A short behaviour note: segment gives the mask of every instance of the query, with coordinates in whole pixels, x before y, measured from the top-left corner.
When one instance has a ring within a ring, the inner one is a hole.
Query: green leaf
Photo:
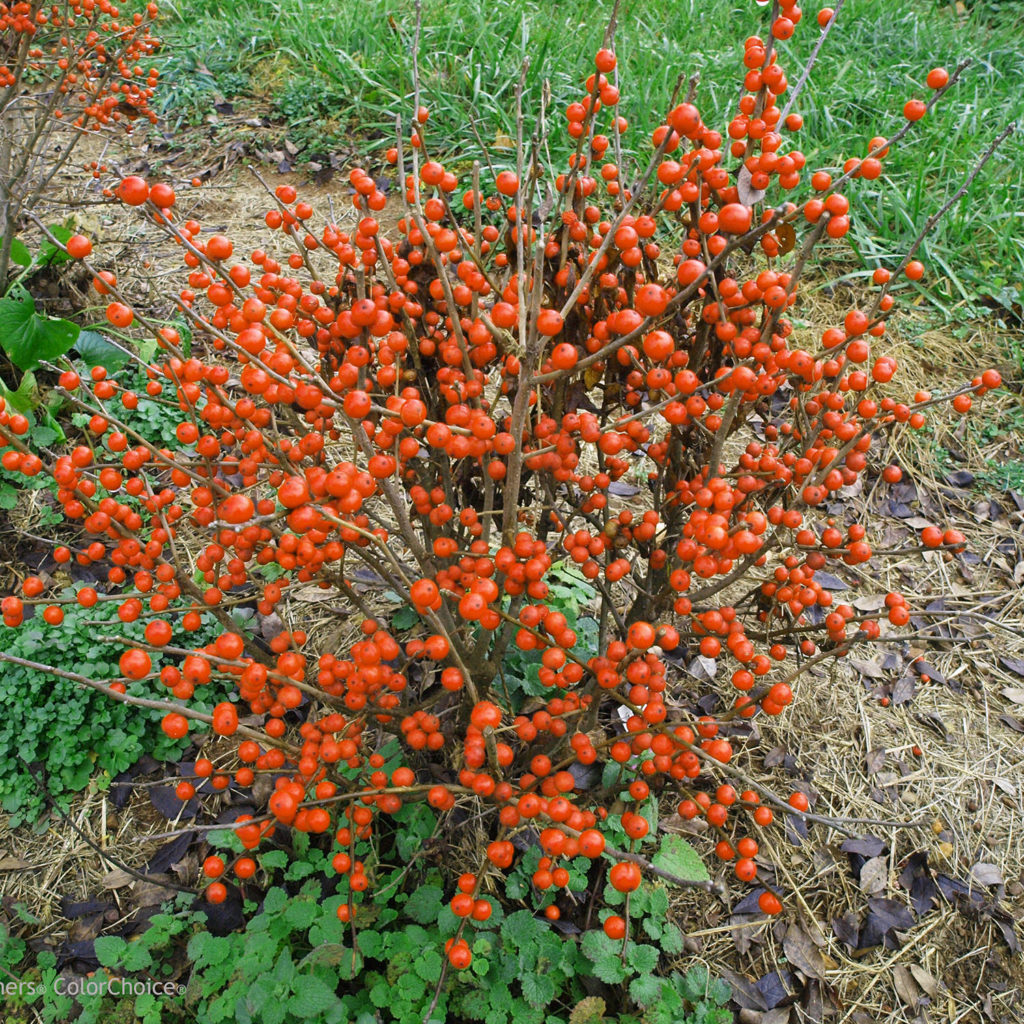
[[[425,885],[416,890],[405,904],[404,913],[413,920],[421,924],[430,924],[437,921],[438,914],[443,905],[443,892],[440,887],[432,885]]]
[[[515,949],[519,950],[534,943],[548,929],[528,910],[521,910],[510,915],[506,918],[501,927],[501,933],[504,940]]]
[[[263,910],[265,914],[276,914],[280,913],[288,902],[288,895],[284,889],[276,887],[268,891],[264,900]]]
[[[675,925],[667,922],[663,927],[659,941],[660,948],[665,954],[672,955],[677,954],[682,952],[684,947],[684,939],[683,934],[679,928]]]
[[[658,951],[654,946],[646,944],[637,944],[630,942],[627,948],[627,961],[634,971],[639,974],[650,974],[654,972],[657,966],[659,957]]]
[[[428,948],[417,958],[412,967],[425,982],[436,984],[440,977],[443,964],[441,955],[434,949]]]
[[[94,944],[95,954],[101,965],[108,967],[118,967],[127,948],[127,944],[124,939],[114,936],[101,936],[96,938]]]
[[[390,1004],[392,997],[391,987],[385,981],[381,980],[370,989],[369,996],[374,1005],[380,1008],[384,1008]]]
[[[140,941],[128,942],[123,955],[121,965],[125,971],[134,972],[149,969],[153,964],[152,955],[146,945]]]
[[[317,916],[317,906],[310,901],[292,901],[284,911],[284,918],[293,930],[307,930]]]
[[[361,929],[357,935],[357,945],[361,953],[368,958],[378,958],[383,951],[384,941],[379,932],[367,929]]]
[[[0,382],[0,390],[8,406],[24,414],[29,414],[38,406],[38,398],[36,390],[36,378],[32,372],[25,372],[16,391],[12,391]]]
[[[10,254],[10,260],[15,264],[22,267],[29,267],[32,263],[32,256],[27,246],[20,239],[14,238],[11,243]]]
[[[406,630],[411,628],[416,625],[419,620],[419,615],[413,608],[404,606],[395,611],[391,617],[391,623],[393,628],[400,630]]]
[[[606,789],[610,789],[620,781],[622,766],[617,762],[613,760],[609,760],[604,763],[602,771],[602,787]]]
[[[271,850],[260,855],[260,862],[262,867],[267,870],[286,867],[289,859],[286,851],[282,850]]]
[[[334,991],[321,979],[312,975],[301,975],[295,979],[296,990],[288,1002],[288,1009],[297,1016],[301,1018],[309,1018],[322,1014],[338,1000]]]
[[[704,881],[710,879],[705,865],[699,854],[690,843],[675,835],[667,835],[663,840],[658,851],[651,859],[654,866],[675,876],[690,881]]]
[[[36,261],[39,266],[49,266],[71,261],[73,258],[62,249],[57,247],[48,239],[44,239],[41,246]],[[68,227],[61,224],[48,225],[49,232],[60,242],[65,245],[74,232]]]
[[[636,977],[630,982],[629,993],[632,1000],[640,1006],[645,1007],[659,1000],[665,983],[663,979],[650,975]]]
[[[33,369],[39,365],[41,360],[53,360],[66,353],[72,348],[79,333],[78,326],[66,320],[41,316],[36,310],[34,300],[22,285],[15,285],[0,302],[0,345],[16,366],[23,370]]]
[[[544,1007],[552,1002],[556,995],[556,986],[551,974],[529,973],[523,976],[521,980],[523,995],[530,1004],[538,1009]]]
[[[91,368],[101,366],[112,372],[126,365],[130,358],[129,354],[100,333],[95,331],[86,330],[80,332],[74,343],[74,349],[85,364]]]
[[[593,930],[585,933],[582,942],[583,955],[593,964],[593,974],[601,980],[609,984],[616,984],[624,980],[626,976],[619,954],[621,944],[611,939],[601,930]]]

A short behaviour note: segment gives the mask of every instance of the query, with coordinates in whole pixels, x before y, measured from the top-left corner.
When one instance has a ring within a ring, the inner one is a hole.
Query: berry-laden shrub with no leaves
[[[139,397],[99,366],[87,376],[61,366],[58,387],[90,419],[79,442],[47,466],[23,444],[24,416],[0,414],[6,470],[53,475],[65,516],[80,538],[72,556],[107,571],[106,597],[146,622],[143,640],[125,648],[117,679],[78,680],[127,703],[155,673],[168,690],[163,730],[174,739],[202,729],[238,741],[217,776],[244,789],[269,773],[273,793],[233,829],[244,851],[212,862],[207,899],[220,902],[252,876],[252,852],[293,830],[323,838],[345,898],[337,914],[355,930],[375,883],[375,863],[356,852],[412,803],[426,802],[454,838],[470,821],[480,839],[472,865],[453,858],[444,898],[460,922],[444,951],[452,971],[470,968],[472,929],[489,918],[499,880],[540,843],[527,899],[543,895],[548,919],[584,912],[550,894],[569,885],[571,861],[607,862],[614,912],[600,911],[608,939],[629,941],[631,900],[649,871],[686,882],[637,852],[651,828],[651,804],[669,797],[683,819],[703,818],[740,884],[758,881],[759,833],[809,809],[804,794],[779,795],[735,767],[751,717],[785,718],[807,669],[879,638],[880,622],[838,602],[818,578],[878,559],[867,526],[838,509],[837,494],[868,474],[897,482],[900,468],[876,465],[891,432],[923,427],[930,406],[949,401],[959,413],[1001,380],[989,369],[951,395],[901,394],[885,338],[897,281],[922,277],[914,246],[894,268],[880,268],[841,321],[816,332],[796,327],[789,314],[816,248],[849,232],[849,190],[878,176],[912,128],[955,84],[964,69],[928,71],[928,94],[879,117],[888,132],[816,169],[799,150],[798,84],[780,49],[795,31],[832,31],[832,10],[807,19],[792,0],[775,3],[765,36],[746,38],[738,58],[743,89],[734,118],[720,129],[702,120],[699,83],[680,81],[642,169],[622,167],[613,32],[559,126],[577,146],[566,167],[548,168],[540,132],[520,139],[515,166],[458,173],[431,157],[428,108],[416,94],[411,125],[400,121],[391,152],[404,211],[390,237],[378,218],[388,201],[369,172],[352,170],[354,228],[328,223],[288,184],[273,191],[265,218],[281,249],[239,252],[231,238],[177,217],[173,187],[127,176],[108,195],[161,228],[179,245],[188,280],[173,298],[194,331],[190,356],[176,331],[132,306],[80,245],[117,331],[148,330],[160,344],[145,390],[178,405],[177,444],[162,448],[124,422]],[[361,613],[360,635],[346,650],[316,649],[298,623],[310,590]],[[19,627],[29,605],[51,623],[64,613],[42,578],[32,576],[1,604],[5,625]],[[593,620],[565,615],[555,580],[569,565],[593,589]],[[214,642],[190,649],[170,645],[174,622],[212,611],[224,627]],[[681,667],[700,654],[721,666],[698,708],[679,681]],[[250,606],[283,625],[268,647],[240,629],[232,611]],[[189,702],[215,679],[235,681],[238,697],[201,714]],[[937,524],[922,530],[919,549],[956,555],[966,538]],[[503,665],[532,658],[534,693],[507,687]],[[407,606],[390,621],[366,582],[373,580]],[[885,599],[888,623],[908,622],[908,602],[896,592]],[[760,910],[779,914],[786,894],[764,886]],[[599,786],[588,765],[621,782]]]

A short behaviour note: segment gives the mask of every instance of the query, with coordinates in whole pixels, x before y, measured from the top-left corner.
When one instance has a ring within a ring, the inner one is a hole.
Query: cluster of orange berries
[[[76,128],[94,130],[126,118],[129,123],[141,115],[155,124],[157,116],[150,106],[160,73],[154,68],[144,70],[137,62],[153,55],[161,44],[151,33],[151,26],[158,14],[157,4],[152,2],[126,19],[110,0],[73,0],[65,4],[32,3],[25,1],[0,5],[0,31],[31,39],[26,68],[52,76],[54,90],[76,112],[73,123]],[[3,63],[0,67],[0,89],[17,86],[22,69]],[[66,118],[69,112],[62,102],[51,113],[58,121]]]

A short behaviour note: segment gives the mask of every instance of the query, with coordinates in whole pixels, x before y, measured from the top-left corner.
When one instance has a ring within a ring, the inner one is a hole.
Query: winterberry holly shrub
[[[786,67],[784,42],[808,20],[792,1],[774,4],[766,33],[735,47],[742,92],[734,118],[720,129],[703,122],[696,78],[668,100],[646,167],[628,169],[616,156],[624,132],[611,31],[576,102],[528,121],[519,110],[516,166],[447,168],[430,156],[429,107],[418,94],[389,154],[403,208],[392,232],[381,224],[389,200],[366,169],[351,171],[354,227],[328,222],[288,184],[269,194],[265,222],[278,244],[240,253],[230,237],[177,216],[174,187],[129,175],[107,193],[175,240],[187,270],[173,301],[193,332],[190,355],[178,329],[131,305],[84,237],[65,246],[92,272],[113,331],[154,337],[160,349],[145,365],[145,395],[178,409],[174,444],[158,444],[130,421],[142,395],[120,373],[49,365],[85,429],[51,464],[25,447],[26,417],[2,413],[5,470],[52,478],[75,541],[54,554],[106,574],[105,594],[80,589],[79,606],[110,599],[144,634],[126,645],[115,674],[78,681],[129,705],[156,678],[167,690],[162,727],[171,739],[212,731],[218,752],[208,769],[220,786],[251,793],[256,810],[234,822],[238,850],[205,861],[206,897],[214,906],[251,889],[262,851],[292,835],[312,837],[338,895],[335,915],[356,947],[373,924],[386,855],[407,840],[409,808],[422,805],[446,840],[431,903],[452,925],[435,937],[445,958],[434,992],[440,998],[449,971],[473,971],[488,924],[514,898],[581,940],[580,949],[624,987],[648,975],[627,953],[651,933],[646,878],[713,888],[680,839],[667,862],[653,854],[658,802],[704,823],[739,885],[759,881],[759,835],[782,815],[807,815],[803,793],[779,794],[739,765],[754,716],[785,721],[805,669],[879,639],[884,623],[838,602],[817,577],[885,558],[839,496],[863,478],[899,481],[901,468],[880,463],[893,433],[922,428],[932,405],[948,401],[959,414],[1001,380],[988,369],[951,395],[902,394],[885,338],[899,282],[923,277],[915,246],[891,268],[879,267],[839,323],[801,329],[789,315],[818,246],[839,243],[849,230],[849,188],[879,178],[913,128],[964,72],[927,71],[928,93],[878,117],[883,134],[814,168],[799,150],[798,70]],[[1,603],[5,625],[17,629],[32,613],[59,625],[66,601],[35,575]],[[361,622],[350,644],[318,644],[305,627],[312,601]],[[920,548],[954,558],[966,538],[938,523],[921,531]],[[567,167],[547,166],[544,134],[555,120],[577,146]],[[204,714],[193,703],[218,681],[234,682],[238,694]],[[699,656],[719,666],[698,695],[680,673]],[[179,641],[206,611],[223,627],[210,644]],[[908,601],[886,594],[884,629],[908,623]],[[786,894],[762,885],[760,910],[779,914]],[[579,900],[572,890],[575,873],[607,898]],[[837,23],[829,8],[816,18],[823,36]],[[259,633],[237,618],[254,607]],[[528,862],[529,882],[508,888]]]

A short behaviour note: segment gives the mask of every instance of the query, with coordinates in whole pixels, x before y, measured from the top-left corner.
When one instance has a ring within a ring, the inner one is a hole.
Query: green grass
[[[963,16],[940,0],[849,0],[798,105],[807,123],[799,139],[812,170],[864,152],[866,139],[898,128],[904,99],[928,94],[923,80],[929,68],[970,56],[975,62],[956,89],[889,159],[884,178],[855,188],[853,244],[866,263],[897,259],[932,210],[951,194],[999,128],[1024,113],[1020,83],[1024,78],[1024,16],[1019,5],[978,2]],[[163,65],[166,112],[174,119],[197,119],[218,91],[239,103],[247,93],[270,101],[286,135],[309,157],[351,147],[353,134],[363,139],[366,160],[391,143],[397,113],[409,120],[413,0],[353,0],[327,5],[306,0],[180,0],[163,31],[170,44]],[[579,97],[611,7],[610,0],[572,3],[550,0],[424,0],[420,58],[423,95],[431,110],[428,143],[458,166],[479,152],[474,123],[496,167],[515,162],[510,152],[493,146],[498,133],[514,136],[515,86],[523,59],[529,58],[524,102],[528,133],[533,130],[545,81],[551,85],[551,160],[560,164],[570,147],[562,128],[566,103]],[[698,103],[706,121],[724,129],[737,98],[743,38],[764,29],[767,11],[749,0],[622,0],[617,41],[623,113],[631,122],[626,155],[635,159],[649,152],[649,132],[659,122],[678,74],[702,73]],[[943,309],[981,294],[1021,295],[1024,284],[1024,138],[1008,141],[944,221],[925,250],[930,294]],[[814,5],[807,3],[805,21],[781,51],[792,83],[818,36]]]

